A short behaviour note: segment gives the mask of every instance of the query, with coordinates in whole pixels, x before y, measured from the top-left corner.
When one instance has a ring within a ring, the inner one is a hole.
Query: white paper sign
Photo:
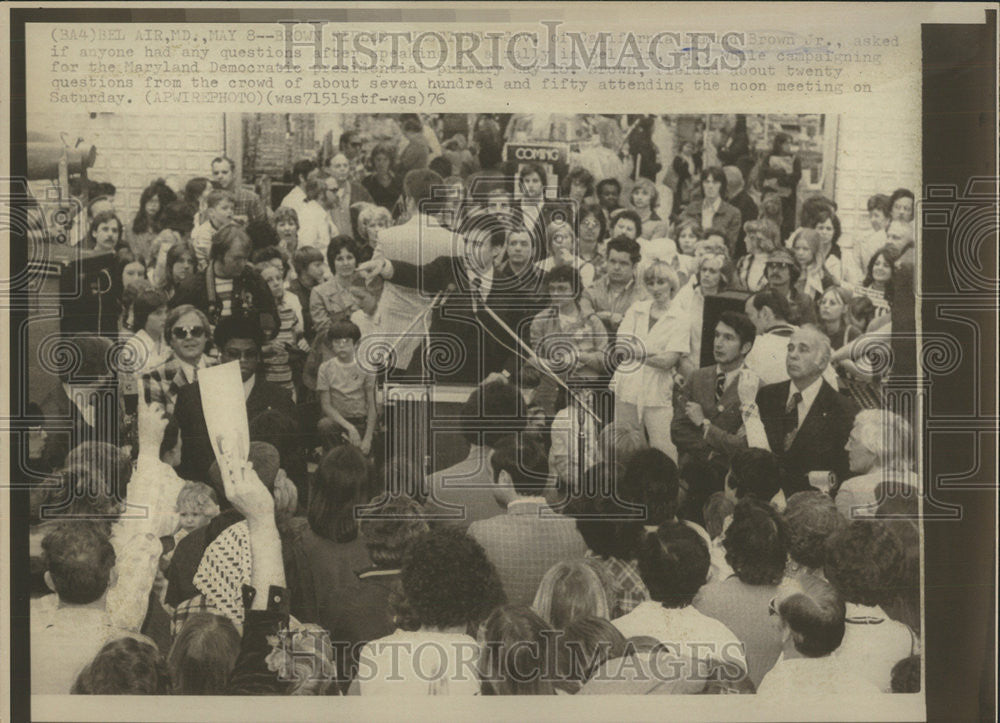
[[[212,447],[220,466],[224,465],[222,450],[232,455],[239,461],[244,461],[248,458],[249,442],[249,431],[244,389],[239,363],[235,361],[199,370],[198,375],[201,393],[203,411]]]

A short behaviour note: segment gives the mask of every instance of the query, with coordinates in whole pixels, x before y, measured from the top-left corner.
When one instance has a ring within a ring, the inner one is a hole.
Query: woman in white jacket
[[[665,262],[657,261],[645,270],[643,279],[652,298],[635,302],[626,312],[617,333],[617,344],[630,352],[615,373],[610,386],[616,394],[616,422],[644,428],[652,446],[662,451],[676,461],[677,453],[670,436],[670,426],[673,414],[672,399],[674,370],[682,356],[690,350],[690,327],[683,309],[672,308],[671,302],[679,287],[679,279],[673,268]]]

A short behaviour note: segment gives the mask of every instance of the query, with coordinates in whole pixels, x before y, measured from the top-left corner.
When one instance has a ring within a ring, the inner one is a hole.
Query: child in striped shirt
[[[274,298],[278,312],[279,328],[276,337],[265,350],[264,361],[265,379],[289,390],[294,401],[297,397],[291,358],[289,351],[290,347],[308,351],[308,346],[304,339],[304,326],[301,306],[298,298],[293,294],[286,293],[285,282],[288,271],[288,262],[279,255],[272,259],[257,262],[256,267],[262,278],[267,284]]]

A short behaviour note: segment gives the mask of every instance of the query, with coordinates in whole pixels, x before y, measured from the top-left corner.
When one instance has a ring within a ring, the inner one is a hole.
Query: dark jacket
[[[268,338],[273,338],[278,329],[278,314],[274,298],[266,284],[254,268],[247,265],[239,275],[233,279],[233,288],[231,312],[232,316],[247,318],[260,327]],[[222,305],[216,295],[211,262],[209,267],[190,276],[180,283],[170,303],[171,309],[184,304],[191,304],[206,313],[213,325],[218,323],[222,314]]]
[[[518,345],[486,311],[478,292],[473,296],[464,261],[450,256],[442,256],[423,266],[393,261],[394,274],[391,281],[405,287],[418,288],[426,294],[433,295],[450,287],[454,288],[443,303],[434,310],[430,326],[431,354],[426,356],[441,363],[431,362],[431,368],[426,370],[438,383],[479,384],[489,373],[501,371],[509,360],[510,354],[503,346],[513,349]],[[500,287],[495,274],[493,282],[485,303],[492,309],[502,308],[509,298]],[[420,374],[425,353],[415,353],[408,373]]]
[[[182,440],[182,460],[176,471],[184,479],[209,483],[208,471],[215,457],[210,441],[203,411],[199,382],[183,387],[178,394],[173,417],[180,429]],[[262,374],[258,374],[246,404],[248,421],[252,421],[257,414],[273,409],[281,412],[293,419],[297,419],[295,408],[288,391],[281,386],[265,381]],[[220,504],[224,508],[228,506],[223,490],[216,490]]]
[[[838,393],[824,381],[806,417],[801,423],[789,447],[785,449],[785,439],[789,426],[786,410],[791,380],[762,387],[757,396],[757,403],[771,449],[781,462],[785,475],[784,490],[787,496],[798,491],[811,489],[807,476],[809,471],[832,471],[840,482],[851,475],[845,446],[859,408],[853,400]]]
[[[732,257],[743,220],[740,210],[723,200],[713,217],[712,227],[723,232],[730,255]],[[701,225],[703,200],[699,199],[691,202],[684,211],[683,217],[691,219]],[[703,230],[707,233],[711,229],[707,228]]]
[[[738,379],[727,385],[719,401],[715,400],[716,364],[693,371],[680,394],[671,425],[671,435],[682,463],[688,459],[695,459],[705,462],[718,458],[728,469],[729,457],[738,450],[747,447],[746,437],[736,435],[743,428],[743,421],[738,393]],[[683,404],[688,401],[699,403],[706,418],[712,423],[707,434],[686,416]]]

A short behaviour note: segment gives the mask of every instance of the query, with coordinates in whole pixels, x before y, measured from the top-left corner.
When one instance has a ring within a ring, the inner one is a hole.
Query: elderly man
[[[837,493],[836,502],[838,510],[849,519],[872,516],[881,502],[879,495],[891,494],[914,495],[919,488],[919,479],[912,469],[913,434],[911,425],[897,414],[882,409],[868,409],[857,415],[846,446],[851,473],[855,475],[843,483]],[[880,494],[878,485],[885,484]]]
[[[351,206],[359,202],[374,203],[372,197],[361,184],[351,180],[351,162],[345,154],[338,153],[331,157],[325,168],[328,191],[329,213],[339,233],[353,236],[353,227],[351,215]]]
[[[230,192],[234,199],[234,220],[246,224],[267,220],[267,211],[259,196],[252,191],[245,188],[239,183],[235,173],[235,163],[225,155],[214,158],[211,164],[212,180],[213,184],[216,188]]]
[[[757,403],[770,448],[778,457],[786,472],[786,496],[798,491],[810,489],[814,482],[817,488],[827,491],[830,472],[839,481],[849,476],[849,465],[845,446],[859,408],[853,400],[837,393],[822,377],[831,356],[830,341],[821,330],[812,325],[805,325],[791,334],[787,348],[786,367],[790,380],[765,386],[758,392]]]

